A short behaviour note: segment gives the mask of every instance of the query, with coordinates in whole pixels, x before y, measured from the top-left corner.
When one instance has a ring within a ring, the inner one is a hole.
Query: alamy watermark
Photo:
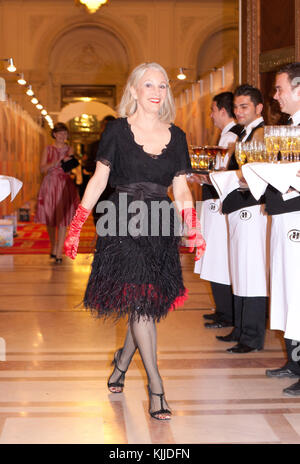
[[[117,205],[113,202],[109,200],[99,202],[95,211],[102,215],[98,220],[96,226],[97,233],[100,237],[111,236],[115,236],[124,237],[129,235],[133,237],[146,236],[162,236],[166,237],[171,236],[181,236],[183,231],[180,217],[177,212],[175,204],[165,200],[152,200],[148,203],[143,200],[135,200],[128,202],[128,194],[123,192],[119,194],[119,201]],[[197,215],[199,218],[201,206],[201,202],[196,202],[196,209]],[[194,207],[192,202],[184,202],[183,209]]]
[[[0,361],[6,361],[6,343],[4,338],[0,337]]]

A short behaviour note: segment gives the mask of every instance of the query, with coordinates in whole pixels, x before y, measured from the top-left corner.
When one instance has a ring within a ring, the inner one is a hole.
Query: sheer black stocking
[[[157,338],[155,321],[150,318],[141,318],[138,320],[132,318],[129,322],[125,342],[121,353],[116,361],[117,366],[109,380],[109,382],[116,382],[120,376],[121,372],[118,370],[126,371],[137,348],[138,348],[147,374],[150,398],[150,413],[162,410],[169,410],[168,405],[163,395],[164,393],[162,380],[159,373],[157,363]],[[169,417],[170,413],[163,412],[156,418],[162,418]]]

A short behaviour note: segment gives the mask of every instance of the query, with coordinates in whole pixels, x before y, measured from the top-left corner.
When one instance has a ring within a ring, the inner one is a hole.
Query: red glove
[[[80,234],[82,227],[89,215],[91,211],[86,209],[80,204],[77,209],[70,225],[69,231],[66,239],[64,245],[65,252],[66,256],[71,257],[69,258],[75,259],[79,243]]]
[[[182,217],[188,228],[187,237],[188,235],[189,252],[193,252],[195,246],[196,248],[196,252],[195,261],[198,261],[203,255],[206,248],[206,244],[204,239],[201,233],[201,227],[200,222],[197,216],[195,208],[186,208],[181,211]]]

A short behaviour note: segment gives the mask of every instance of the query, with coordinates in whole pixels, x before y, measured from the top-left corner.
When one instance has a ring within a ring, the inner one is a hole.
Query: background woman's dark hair
[[[52,138],[56,138],[54,136],[55,133],[65,131],[69,133],[68,127],[63,123],[62,122],[58,122],[53,126],[55,127],[51,130],[51,134]]]

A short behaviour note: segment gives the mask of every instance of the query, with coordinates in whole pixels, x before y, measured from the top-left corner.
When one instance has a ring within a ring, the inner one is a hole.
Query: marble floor
[[[121,346],[126,328],[125,321],[115,325],[95,319],[81,307],[81,301],[90,269],[91,256],[82,254],[74,262],[65,258],[62,265],[54,265],[46,255],[0,255],[0,444],[44,444],[48,443],[109,444],[228,444],[261,444],[300,443],[300,399],[283,396],[282,389],[292,383],[290,379],[270,379],[265,376],[265,368],[280,367],[284,361],[281,338],[278,333],[267,331],[265,349],[260,352],[241,355],[225,353],[230,345],[217,341],[214,335],[228,333],[230,329],[204,329],[202,315],[214,306],[208,285],[193,273],[193,258],[189,255],[182,255],[184,277],[190,296],[184,307],[173,312],[158,325],[158,359],[168,401],[174,414],[170,422],[159,422],[149,417],[145,374],[139,356],[135,356],[126,377],[124,393],[116,395],[108,393],[106,383],[114,350]]]

